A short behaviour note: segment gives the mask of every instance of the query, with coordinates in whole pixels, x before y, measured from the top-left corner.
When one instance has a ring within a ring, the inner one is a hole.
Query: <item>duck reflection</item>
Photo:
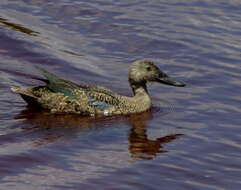
[[[140,114],[131,116],[129,121],[130,121],[132,127],[130,131],[128,141],[129,139],[129,151],[132,157],[147,160],[153,159],[158,153],[163,153],[168,152],[168,151],[164,149],[163,144],[170,142],[180,136],[183,134],[175,134],[157,138],[154,140],[149,139],[147,133],[147,129],[148,123],[152,117],[152,115],[151,111],[150,111]]]
[[[34,108],[29,107],[21,112],[15,119],[24,119],[23,129],[27,130],[31,130],[36,129],[41,130],[41,134],[38,138],[33,141],[36,146],[52,143],[57,140],[61,138],[66,138],[71,137],[71,139],[75,135],[86,130],[88,131],[92,130],[96,130],[105,127],[110,127],[117,123],[128,123],[131,127],[129,133],[128,139],[129,145],[129,152],[132,158],[147,160],[153,159],[159,154],[169,152],[164,149],[163,145],[170,142],[174,140],[182,134],[173,134],[157,138],[153,140],[148,138],[147,132],[148,128],[148,123],[153,117],[153,110],[149,111],[139,114],[135,114],[127,116],[103,117],[85,117],[77,115],[55,115],[48,112],[37,110]],[[34,136],[36,137],[36,133]]]

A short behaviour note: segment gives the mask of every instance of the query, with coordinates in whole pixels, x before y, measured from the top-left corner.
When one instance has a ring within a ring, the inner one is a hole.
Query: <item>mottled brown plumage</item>
[[[139,113],[150,109],[151,105],[151,99],[147,90],[146,83],[150,81],[162,83],[175,86],[185,86],[184,83],[175,81],[162,72],[158,67],[148,60],[139,60],[131,64],[129,72],[129,82],[135,96],[129,97],[120,95],[104,87],[98,86],[79,85],[69,81],[60,78],[53,74],[52,74],[41,68],[37,69],[48,79],[39,79],[46,83],[46,86],[42,86],[26,88],[12,88],[12,91],[20,94],[27,103],[37,105],[54,113],[72,113],[86,115],[113,115],[124,114]]]

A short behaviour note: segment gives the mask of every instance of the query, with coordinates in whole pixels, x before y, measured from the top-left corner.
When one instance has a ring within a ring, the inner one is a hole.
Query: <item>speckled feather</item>
[[[161,77],[167,77],[167,75],[159,70],[157,66],[150,61],[146,60],[141,60],[133,63],[130,68],[129,75],[129,81],[134,94],[133,97],[122,96],[102,86],[79,85],[73,82],[61,78],[41,68],[37,68],[47,79],[38,79],[46,83],[46,86],[42,86],[25,88],[12,88],[12,91],[20,94],[27,103],[37,105],[54,113],[72,113],[86,115],[107,115],[126,114],[143,112],[151,108],[151,100],[146,87],[146,82],[150,81],[154,81]]]

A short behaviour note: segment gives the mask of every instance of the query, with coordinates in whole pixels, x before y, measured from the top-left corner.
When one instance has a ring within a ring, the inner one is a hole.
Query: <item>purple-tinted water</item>
[[[0,189],[36,190],[49,189],[117,189],[144,190],[148,189],[209,190],[239,190],[241,183],[241,127],[241,79],[241,4],[239,0],[225,1],[194,0],[170,1],[135,1],[94,0],[88,1],[54,0],[1,0],[0,5],[0,124],[0,174],[1,178]],[[131,62],[143,58],[151,58],[159,67],[170,75],[187,83],[186,88],[176,88],[155,84],[148,86],[155,106],[150,112],[137,115],[101,118],[92,118],[73,115],[52,115],[47,112],[28,107],[19,96],[10,92],[9,87],[39,85],[39,81],[34,81],[30,76],[40,76],[34,66],[37,65],[68,79],[82,83],[100,84],[126,95],[131,95],[127,77],[128,67]]]

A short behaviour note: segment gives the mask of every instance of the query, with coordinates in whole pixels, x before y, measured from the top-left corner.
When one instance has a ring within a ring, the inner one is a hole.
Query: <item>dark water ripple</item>
[[[1,103],[0,112],[0,163],[1,189],[139,189],[168,189],[233,190],[240,189],[241,125],[240,115],[241,73],[241,21],[240,12],[241,4],[238,0],[226,1],[195,0],[169,1],[137,1],[91,0],[87,2],[82,1],[58,0],[51,1],[47,0],[1,0],[0,5],[0,99]],[[52,115],[47,112],[27,107],[20,97],[10,92],[9,87],[35,85],[40,83],[31,78],[39,75],[34,67],[37,65],[73,81],[84,83],[101,84],[126,95],[130,95],[127,78],[128,66],[131,61],[142,58],[152,58],[167,73],[187,83],[186,88],[173,88],[151,83],[150,89],[155,107],[151,111],[138,115],[110,118],[92,118],[69,115]]]

